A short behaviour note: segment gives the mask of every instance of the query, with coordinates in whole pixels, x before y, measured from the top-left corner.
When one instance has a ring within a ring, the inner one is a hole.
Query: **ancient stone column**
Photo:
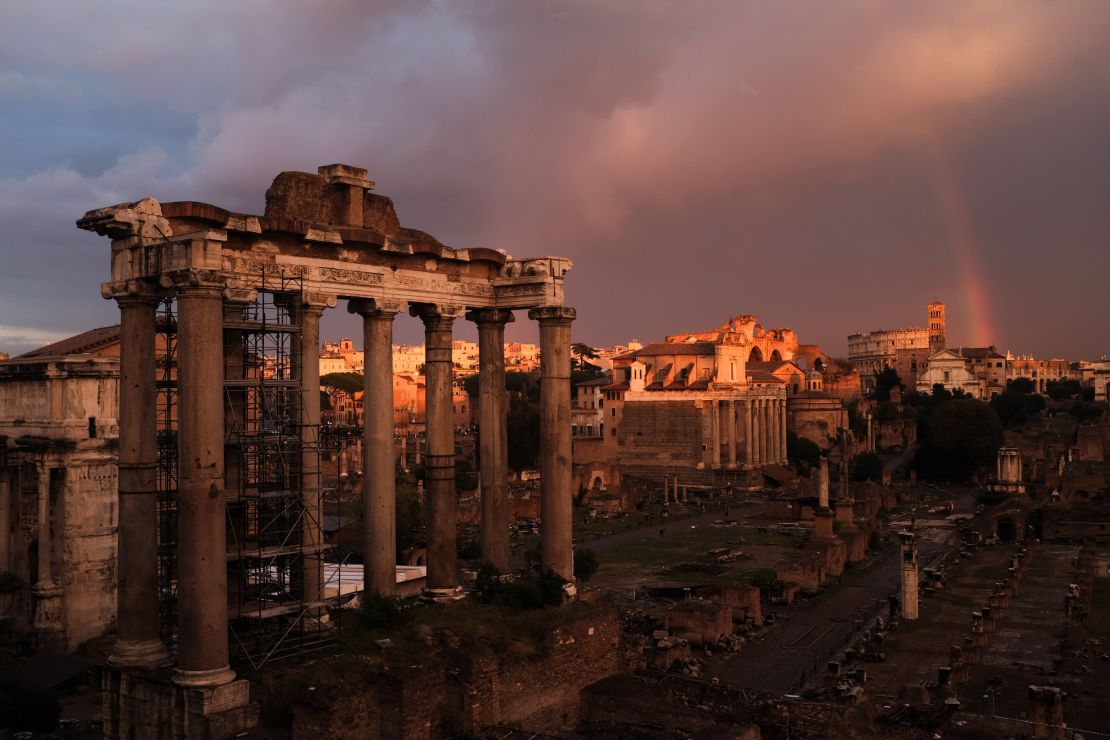
[[[779,400],[779,455],[780,463],[785,465],[788,461],[787,446],[787,400],[784,398]]]
[[[752,402],[750,399],[743,401],[743,412],[745,429],[744,436],[746,466],[750,469],[753,467],[755,457],[753,441],[753,413]]]
[[[715,469],[719,468],[721,464],[721,441],[722,427],[720,417],[720,404],[716,401],[710,401],[710,406],[712,429],[712,464]]]
[[[899,536],[901,543],[901,593],[902,615],[904,619],[915,621],[918,617],[918,562],[917,553],[914,543],[914,535],[910,532],[900,532]]]
[[[192,687],[216,687],[235,679],[229,667],[226,521],[224,482],[224,433],[222,313],[222,280],[210,273],[195,270],[178,289],[178,424],[179,444],[178,467],[178,648],[175,684]]]
[[[156,296],[152,293],[117,297],[121,315],[120,340],[118,506],[117,553],[118,582],[117,591],[117,640],[108,663],[119,668],[150,668],[169,663],[169,655],[161,641],[159,631],[157,568],[158,511],[156,494],[158,458],[156,408],[155,323]]]
[[[819,503],[819,508],[827,508],[829,504],[830,479],[829,474],[829,459],[825,456],[821,456],[819,460],[818,477]]]
[[[456,538],[457,506],[455,486],[454,441],[452,387],[452,326],[458,312],[454,307],[421,304],[409,310],[423,321],[425,329],[426,424],[427,449],[426,454],[426,510],[428,541],[427,594],[435,598],[452,597],[459,592],[457,565]]]
[[[477,324],[479,343],[479,442],[482,520],[481,541],[483,559],[502,573],[510,573],[509,514],[507,454],[507,395],[505,385],[504,333],[506,323],[514,320],[512,311],[492,309],[470,311],[467,317]]]
[[[302,521],[302,544],[305,550],[302,565],[301,596],[304,602],[321,601],[323,588],[321,550],[322,543],[320,445],[321,415],[319,354],[321,346],[319,324],[324,310],[336,304],[335,296],[305,293],[302,297],[300,333],[302,416],[302,462],[301,475],[303,516]],[[317,618],[322,612],[318,609],[312,609],[310,615]]]
[[[773,463],[771,452],[771,446],[770,442],[771,434],[771,417],[769,400],[765,398],[758,400],[758,408],[760,419],[760,432],[759,436],[760,444],[760,458],[764,465]]]
[[[349,311],[362,315],[364,339],[364,438],[363,517],[364,583],[367,594],[392,595],[396,590],[396,494],[393,449],[393,387],[392,356],[393,320],[401,305],[375,300],[349,301]],[[433,371],[428,371],[430,390]],[[450,348],[449,327],[447,344]],[[433,530],[429,524],[429,538]]]
[[[568,581],[573,581],[572,518],[572,464],[570,430],[570,349],[571,323],[576,315],[575,309],[564,307],[547,307],[530,309],[529,318],[538,321],[540,330],[541,371],[540,450],[541,494],[541,565]]]
[[[762,452],[761,448],[762,426],[762,419],[760,411],[760,403],[759,399],[752,399],[749,401],[750,411],[750,443],[752,455],[752,463],[753,467],[760,467],[763,463]]]
[[[737,462],[737,429],[736,420],[735,403],[732,399],[725,401],[725,408],[727,416],[725,426],[727,430],[728,438],[728,467],[735,470]]]
[[[38,634],[40,645],[47,651],[61,651],[65,650],[64,627],[62,622],[61,607],[62,588],[53,580],[53,541],[51,535],[51,519],[53,512],[50,503],[52,469],[44,463],[37,466],[38,478],[38,540],[37,579],[31,589],[34,605],[32,626]]]
[[[11,549],[11,515],[10,478],[8,472],[0,465],[0,571],[10,571],[12,566]]]

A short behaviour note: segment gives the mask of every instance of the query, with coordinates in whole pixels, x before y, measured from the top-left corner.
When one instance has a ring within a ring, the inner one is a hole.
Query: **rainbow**
[[[994,323],[989,285],[975,232],[975,228],[951,154],[939,135],[931,130],[926,137],[930,148],[933,180],[939,202],[940,214],[946,228],[954,262],[958,271],[964,306],[963,316],[964,344],[983,346],[998,342],[1000,337]]]

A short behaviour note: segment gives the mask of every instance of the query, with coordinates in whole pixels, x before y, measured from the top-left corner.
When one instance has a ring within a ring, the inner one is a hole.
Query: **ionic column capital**
[[[348,313],[361,315],[364,319],[377,318],[387,318],[392,319],[395,315],[404,311],[407,306],[405,301],[371,298],[351,299],[347,302]]]
[[[576,319],[576,309],[564,306],[548,306],[529,309],[528,314],[528,318],[542,323],[569,323]]]
[[[124,281],[102,283],[101,288],[102,297],[108,300],[116,300],[120,307],[131,305],[156,305],[161,299],[164,292],[158,284],[149,280],[126,280]]]
[[[487,308],[485,309],[472,309],[466,312],[466,318],[480,326],[485,325],[503,326],[508,323],[515,322],[514,312],[506,309]]]
[[[315,292],[303,292],[301,295],[301,303],[302,311],[306,314],[322,315],[323,311],[329,308],[334,308],[337,304],[337,298],[335,295]]]
[[[419,318],[426,323],[438,320],[448,320],[452,321],[463,316],[466,312],[465,306],[449,304],[425,303],[416,303],[409,306],[409,312],[410,316]]]
[[[225,298],[235,301],[249,302],[256,293],[253,289],[241,286],[240,281],[234,274],[218,270],[188,268],[161,273],[159,283],[162,288],[174,291],[178,294],[201,295]]]

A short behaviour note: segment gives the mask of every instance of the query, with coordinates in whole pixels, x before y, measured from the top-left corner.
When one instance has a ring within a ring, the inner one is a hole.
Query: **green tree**
[[[1026,393],[1009,387],[990,401],[990,406],[998,415],[1005,428],[1017,428],[1025,424],[1029,418],[1043,410],[1046,405],[1044,398],[1038,394]]]
[[[1054,400],[1067,400],[1080,398],[1083,389],[1079,381],[1070,379],[1055,381],[1049,381],[1046,386],[1046,391],[1049,397]]]
[[[875,382],[875,387],[873,395],[875,400],[881,402],[890,400],[891,396],[891,391],[895,388],[902,389],[901,380],[895,369],[888,366],[881,371],[874,374]]]
[[[1102,416],[1104,409],[1101,405],[1095,403],[1082,400],[1075,400],[1069,408],[1069,414],[1075,418],[1082,424],[1096,421]]]
[[[534,468],[537,464],[539,449],[539,411],[538,404],[526,397],[510,396],[510,407],[507,417],[507,430],[508,464],[511,469],[518,471]]]
[[[353,394],[364,390],[365,381],[362,374],[350,372],[342,372],[338,373],[329,373],[321,376],[320,381],[321,386],[328,388],[332,388]]]
[[[820,448],[813,442],[807,438],[799,436],[793,432],[787,432],[787,452],[788,458],[800,471],[807,472],[819,464]]]
[[[576,579],[581,582],[587,582],[595,574],[599,567],[599,562],[593,550],[589,549],[575,549],[574,554],[574,574]]]
[[[1011,379],[1007,383],[1007,389],[1020,393],[1036,393],[1036,384],[1031,379],[1020,377]]]
[[[936,480],[964,481],[982,467],[992,464],[1003,441],[1003,427],[997,413],[985,403],[973,399],[955,398],[937,406],[919,422],[919,448],[915,464],[923,477]]]
[[[893,403],[889,401],[881,402],[876,410],[876,418],[880,421],[892,421],[898,418],[899,414],[898,407]]]
[[[883,464],[879,455],[873,452],[864,452],[855,458],[852,469],[852,479],[855,481],[866,481],[868,480],[878,482],[882,480]]]

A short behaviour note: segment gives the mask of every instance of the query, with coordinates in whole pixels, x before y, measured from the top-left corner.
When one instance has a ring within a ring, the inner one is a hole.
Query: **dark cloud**
[[[922,323],[924,301],[947,300],[956,343],[985,341],[1036,354],[1093,357],[1110,349],[1110,327],[1083,317],[1107,315],[1110,296],[1104,289],[1110,162],[1103,138],[1110,119],[1110,50],[1100,36],[1110,17],[1107,3],[921,2],[768,3],[710,2],[293,2],[280,6],[262,1],[128,6],[7,5],[0,13],[0,100],[7,111],[0,130],[13,145],[0,154],[0,348],[19,349],[30,330],[64,333],[115,320],[114,307],[99,298],[98,284],[107,273],[107,244],[72,227],[85,209],[142,196],[200,199],[255,213],[275,172],[340,161],[366,166],[408,222],[455,244],[497,246],[516,254],[562,254],[576,260],[569,293],[579,309],[578,335],[599,344],[713,325],[730,313],[751,312],[840,354],[851,330]],[[337,312],[326,328],[340,332],[352,325]],[[979,311],[970,296],[985,294],[989,311]]]

